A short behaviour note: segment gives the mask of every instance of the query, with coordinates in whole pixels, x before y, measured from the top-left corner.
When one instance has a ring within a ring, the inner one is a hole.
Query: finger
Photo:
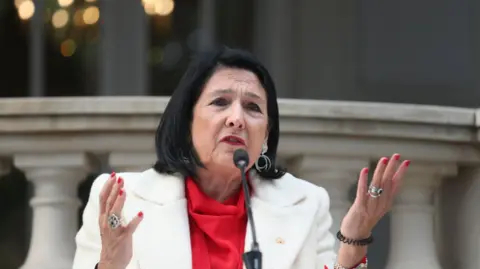
[[[393,154],[385,169],[382,180],[382,183],[386,183],[390,182],[390,181],[396,172],[397,170],[398,165],[398,161],[400,158],[400,154],[394,153],[396,154]]]
[[[116,176],[115,172],[112,172],[109,179],[107,180],[102,189],[99,196],[100,212],[100,214],[105,214],[106,210],[106,202],[108,198],[111,191],[113,185],[116,181]]]
[[[392,190],[392,180],[395,174],[398,170],[397,169],[398,165],[398,161],[400,158],[400,154],[394,153],[396,154],[393,154],[385,169],[385,171],[383,175],[381,184],[380,185],[383,190],[383,195],[379,198],[380,202],[383,207],[383,209],[388,206],[388,202],[393,194],[391,188]],[[382,206],[380,206],[381,209],[382,207]]]
[[[129,233],[132,234],[135,232],[138,226],[143,219],[144,215],[143,216],[143,212],[140,211],[131,221],[126,227]]]
[[[356,198],[355,197],[355,202],[356,202],[361,205],[365,205],[367,200],[368,182],[368,175],[369,169],[367,168],[363,168],[360,173],[358,182]]]
[[[408,167],[410,164],[410,160],[405,160],[400,166],[398,170],[395,174],[392,179],[392,188],[391,193],[392,191],[392,197],[394,196],[396,196],[401,188],[402,184],[404,180],[404,176],[406,172]],[[393,198],[392,198],[392,202],[393,202]]]
[[[382,157],[378,162],[375,170],[373,175],[372,182],[371,184],[376,187],[382,187],[382,184],[381,186],[383,175],[384,173],[389,160],[385,157]]]
[[[126,194],[123,189],[120,189],[118,192],[117,197],[111,210],[111,212],[117,214],[115,215],[121,216],[121,211],[122,213],[123,208],[126,198]]]
[[[118,177],[118,178],[111,191],[109,194],[109,196],[106,203],[106,212],[109,213],[111,212],[116,199],[121,188],[122,190],[123,186],[124,181],[123,181],[122,177]]]

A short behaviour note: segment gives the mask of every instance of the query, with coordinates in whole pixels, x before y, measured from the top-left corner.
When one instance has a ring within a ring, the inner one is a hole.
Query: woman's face
[[[233,163],[233,154],[236,149],[243,148],[249,153],[250,161],[249,168],[258,158],[262,149],[262,145],[268,136],[267,96],[265,91],[257,77],[254,73],[243,69],[219,67],[207,82],[194,108],[192,126],[192,141],[198,155],[203,164],[209,169],[237,169]]]

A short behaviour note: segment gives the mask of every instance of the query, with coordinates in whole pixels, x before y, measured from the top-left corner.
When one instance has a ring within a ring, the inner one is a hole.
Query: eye
[[[229,104],[228,100],[222,97],[218,98],[217,98],[213,100],[210,104],[210,105],[221,106],[225,106]]]
[[[253,111],[262,113],[261,108],[255,103],[248,103],[246,106],[246,108]]]

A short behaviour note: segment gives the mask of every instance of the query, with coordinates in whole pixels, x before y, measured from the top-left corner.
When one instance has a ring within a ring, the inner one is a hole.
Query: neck
[[[241,178],[238,172],[231,174],[223,174],[213,173],[203,169],[200,171],[198,171],[198,177],[196,181],[200,188],[206,195],[219,202],[223,202],[235,194],[240,190],[242,182],[241,183]]]

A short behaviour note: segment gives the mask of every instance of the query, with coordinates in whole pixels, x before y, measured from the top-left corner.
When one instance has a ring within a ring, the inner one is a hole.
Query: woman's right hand
[[[98,269],[125,269],[129,263],[132,257],[132,235],[143,218],[143,213],[139,212],[126,226],[121,220],[119,226],[115,228],[111,226],[109,218],[114,215],[122,218],[122,210],[126,199],[126,195],[123,189],[124,183],[121,177],[117,177],[115,173],[112,173],[109,179],[104,185],[100,194],[100,210],[99,223],[102,246],[100,261],[98,265]]]

